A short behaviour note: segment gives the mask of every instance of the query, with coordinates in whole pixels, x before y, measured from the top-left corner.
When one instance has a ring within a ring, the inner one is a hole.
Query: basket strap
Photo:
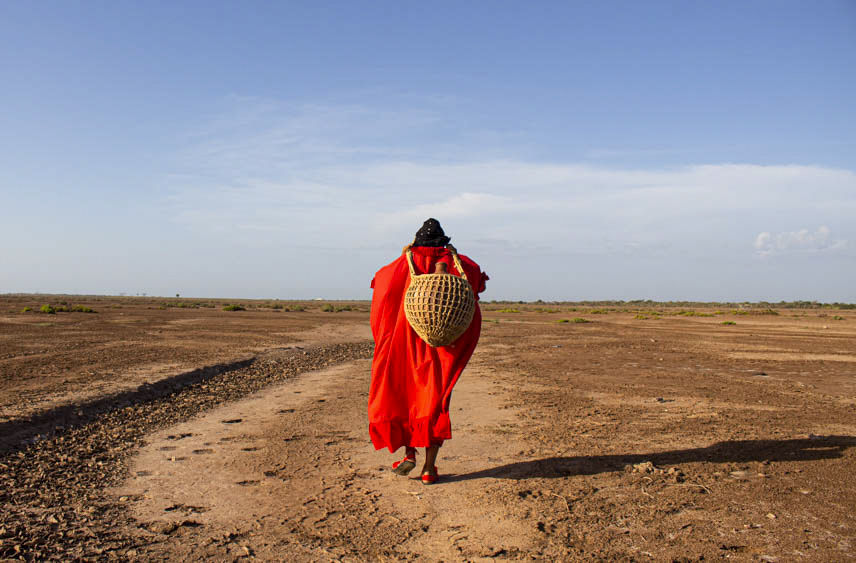
[[[453,245],[447,243],[446,247],[451,253],[454,265],[459,272],[461,277],[469,283],[469,281],[456,249]],[[413,259],[412,250],[412,244],[405,247],[405,251],[411,278],[416,277],[417,275]]]
[[[451,252],[453,261],[456,268],[459,272],[461,277],[469,283],[466,273],[460,260],[458,256],[456,248],[452,244],[447,244],[446,248]]]
[[[411,278],[416,277],[416,273],[411,247],[412,249],[412,245],[405,246],[405,252],[407,259],[410,274]]]

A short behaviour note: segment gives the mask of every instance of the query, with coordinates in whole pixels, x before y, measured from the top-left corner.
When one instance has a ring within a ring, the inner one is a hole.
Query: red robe
[[[449,407],[452,390],[477,345],[481,327],[481,313],[477,302],[472,323],[464,334],[450,346],[432,348],[417,335],[406,319],[403,305],[404,295],[411,281],[406,256],[402,254],[399,258],[379,270],[372,281],[373,295],[371,311],[371,327],[375,344],[368,409],[370,436],[376,449],[387,447],[392,453],[402,446],[421,447],[440,444],[451,437]],[[433,273],[437,262],[445,262],[449,273],[459,275],[448,250],[441,247],[412,247],[413,261],[418,274]],[[478,293],[484,291],[487,277],[475,262],[463,255],[459,256],[478,301]]]

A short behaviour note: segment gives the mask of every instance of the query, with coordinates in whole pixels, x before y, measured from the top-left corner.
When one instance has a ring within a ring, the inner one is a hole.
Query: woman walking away
[[[454,263],[461,265],[477,302],[488,278],[477,264],[465,256],[458,256],[437,220],[429,218],[417,232],[413,244],[406,247],[401,256],[377,272],[372,282],[373,294],[370,322],[375,344],[368,408],[370,437],[376,449],[387,448],[393,453],[401,447],[405,446],[405,458],[392,465],[394,473],[405,476],[416,466],[416,448],[427,448],[421,477],[423,484],[434,484],[438,478],[436,459],[440,447],[451,435],[449,409],[452,390],[477,345],[481,326],[481,315],[476,301],[472,320],[461,336],[448,345],[432,347],[413,330],[405,314],[404,299],[413,275],[435,273],[462,274]]]

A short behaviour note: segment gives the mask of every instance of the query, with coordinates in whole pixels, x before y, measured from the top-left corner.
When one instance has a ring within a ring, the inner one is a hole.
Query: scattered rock
[[[2,444],[6,449],[0,452],[0,537],[0,560],[11,558],[30,560],[105,560],[109,558],[144,558],[150,537],[134,534],[128,536],[125,530],[138,526],[157,534],[171,535],[180,527],[202,526],[195,521],[135,523],[126,512],[129,496],[123,501],[107,495],[106,490],[126,479],[128,474],[126,461],[152,432],[187,420],[206,410],[243,398],[268,386],[319,368],[325,363],[334,364],[372,356],[372,342],[362,342],[321,346],[279,359],[272,365],[250,360],[227,366],[208,367],[186,374],[187,379],[179,385],[172,381],[158,381],[135,390],[135,399],[106,400],[103,407],[85,412],[77,405],[52,415],[56,418],[45,422],[35,416],[31,424],[35,427],[49,423],[52,432],[11,444]],[[180,440],[188,435],[171,435],[170,440]],[[151,473],[142,471],[135,475],[144,478]],[[205,375],[204,379],[193,383],[193,377]],[[222,422],[234,424],[241,419]]]
[[[649,461],[639,463],[625,466],[625,470],[634,473],[654,473],[663,470],[659,470]]]
[[[173,522],[155,521],[143,525],[144,528],[153,533],[165,535],[171,534],[179,527],[178,523]]]

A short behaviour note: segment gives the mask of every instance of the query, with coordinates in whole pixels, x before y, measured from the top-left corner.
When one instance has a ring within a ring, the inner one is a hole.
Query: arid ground
[[[372,349],[367,303],[231,301],[247,310],[224,311],[224,300],[34,296],[0,296],[0,558],[35,560],[194,560],[361,561],[365,560],[474,561],[490,559],[680,561],[723,559],[746,561],[842,561],[856,559],[856,312],[825,309],[698,309],[486,304],[481,342],[452,399],[453,438],[440,450],[440,483],[430,487],[388,471],[402,453],[375,452],[368,439],[365,411]],[[77,305],[97,311],[40,313],[44,303],[71,310]]]

